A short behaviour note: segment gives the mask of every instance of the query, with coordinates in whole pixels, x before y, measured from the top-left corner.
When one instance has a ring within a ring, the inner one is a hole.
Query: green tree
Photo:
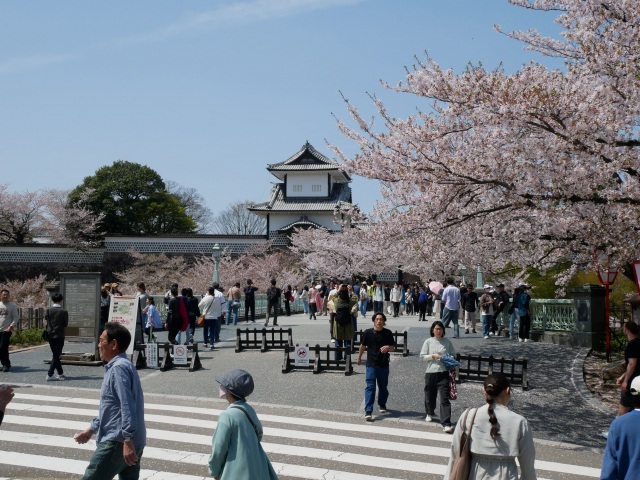
[[[168,192],[165,183],[157,172],[146,166],[131,162],[119,160],[110,165],[102,167],[96,171],[94,175],[85,178],[82,184],[75,188],[69,195],[69,202],[76,202],[86,190],[90,192],[85,200],[85,205],[97,214],[103,215],[99,230],[104,234],[114,234],[137,235],[167,233],[194,233],[197,226],[195,221],[187,214],[184,206],[177,197]]]

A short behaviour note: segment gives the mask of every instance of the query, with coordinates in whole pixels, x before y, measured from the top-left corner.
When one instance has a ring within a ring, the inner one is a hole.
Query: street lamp
[[[316,271],[315,268],[310,268],[311,277],[311,281],[312,287],[314,284],[314,280]]]
[[[215,243],[212,250],[212,255],[214,262],[213,283],[219,283],[219,262],[221,251],[222,250],[219,244]]]
[[[462,276],[462,284],[463,282],[466,286],[465,273],[466,275],[466,266],[462,265],[459,268],[460,272]]]
[[[484,284],[483,275],[482,269],[480,265],[477,265],[476,287],[476,289],[482,289]]]
[[[605,327],[606,343],[605,347],[606,353],[606,358],[609,363],[610,359],[610,286],[614,284],[619,270],[611,270],[610,266],[611,256],[600,250],[596,250],[594,254],[596,266],[596,272],[599,280],[602,285],[605,286]]]

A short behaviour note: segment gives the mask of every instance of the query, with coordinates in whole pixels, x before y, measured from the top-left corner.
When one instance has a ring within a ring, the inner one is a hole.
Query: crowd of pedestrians
[[[284,301],[284,315],[291,315],[290,304],[300,298],[305,313],[311,321],[325,315],[329,322],[329,334],[336,347],[334,359],[341,360],[355,337],[359,317],[364,329],[355,363],[361,365],[366,351],[366,367],[364,397],[365,421],[372,423],[374,403],[382,415],[388,413],[390,365],[390,355],[396,348],[395,336],[386,327],[387,317],[416,316],[418,321],[433,320],[419,356],[426,364],[424,379],[425,422],[438,421],[445,433],[452,433],[451,457],[444,479],[452,479],[464,434],[470,438],[471,465],[468,479],[536,479],[533,436],[527,420],[509,409],[511,389],[508,379],[502,373],[490,374],[483,383],[484,406],[468,409],[455,423],[451,417],[451,401],[456,396],[454,372],[449,359],[457,353],[455,345],[446,335],[448,328],[454,339],[463,334],[476,333],[476,312],[479,312],[483,339],[498,335],[502,328],[508,337],[528,343],[531,319],[529,287],[522,283],[510,294],[503,284],[484,285],[479,296],[470,283],[457,285],[449,278],[445,285],[388,285],[377,281],[352,283],[322,282],[299,290],[288,285],[281,289],[274,278],[266,289],[267,307],[265,326],[271,321],[277,327],[280,304]],[[85,443],[96,434],[96,449],[82,479],[114,478],[138,478],[146,439],[142,388],[135,368],[124,352],[132,340],[129,331],[119,324],[102,321],[104,304],[108,307],[111,297],[121,295],[117,284],[106,284],[102,291],[99,352],[106,365],[99,412],[89,427],[75,435],[77,443]],[[244,288],[237,282],[227,291],[216,283],[198,300],[190,289],[173,284],[165,296],[166,322],[162,322],[154,301],[141,281],[137,287],[146,334],[152,339],[154,330],[165,329],[172,344],[193,342],[196,326],[202,316],[204,346],[212,348],[219,341],[222,323],[237,325],[241,302],[244,297],[245,321],[255,323],[255,294],[259,289],[248,279]],[[213,478],[255,478],[276,479],[277,475],[260,444],[262,427],[256,413],[245,400],[254,390],[253,378],[245,370],[233,370],[217,379],[220,395],[230,406],[220,414],[213,437],[208,469]],[[624,331],[629,341],[625,354],[625,372],[617,379],[621,392],[619,417],[612,423],[606,448],[601,479],[637,478],[640,461],[640,444],[636,433],[640,426],[640,333],[636,323],[624,323]],[[46,329],[52,357],[47,379],[65,380],[60,358],[69,318],[60,293],[51,296],[52,305],[46,312]],[[9,291],[3,290],[0,297],[0,319],[3,335],[10,335],[15,322]],[[14,394],[2,392],[2,413]],[[10,367],[8,356],[0,343],[0,358],[6,367]],[[363,324],[369,314],[372,325]]]

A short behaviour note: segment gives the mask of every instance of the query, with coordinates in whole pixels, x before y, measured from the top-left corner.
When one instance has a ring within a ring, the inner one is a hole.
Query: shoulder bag
[[[466,410],[461,426],[462,430],[459,445],[459,451],[453,463],[449,478],[449,480],[468,480],[471,466],[471,456],[470,448],[471,434],[477,410],[476,408],[471,419],[471,423],[468,434],[466,433],[467,416],[472,409],[471,407]]]

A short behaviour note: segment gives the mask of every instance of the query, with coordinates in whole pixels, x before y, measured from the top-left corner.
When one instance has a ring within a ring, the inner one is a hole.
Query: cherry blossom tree
[[[90,246],[97,242],[96,229],[103,216],[91,212],[85,205],[87,195],[92,192],[88,191],[70,205],[68,201],[68,191],[60,190],[44,190],[33,192],[11,192],[8,184],[0,185],[0,241],[8,243],[23,244],[31,242],[35,237],[45,237],[52,242],[65,244],[77,247]]]
[[[42,307],[46,307],[48,302],[48,295],[44,286],[47,280],[45,275],[43,274],[34,278],[25,280],[10,280],[0,284],[0,289],[6,289],[10,291],[11,299],[19,308],[28,308],[32,307],[37,308]]]
[[[509,0],[512,4],[535,10],[558,11],[557,23],[563,27],[562,39],[547,38],[535,31],[505,33],[535,52],[565,60],[563,70],[554,70],[532,61],[509,75],[501,67],[494,70],[471,64],[458,74],[437,64],[428,56],[407,73],[405,81],[388,87],[402,95],[415,95],[418,111],[407,118],[396,118],[375,95],[371,96],[383,125],[365,120],[356,107],[345,99],[356,128],[339,121],[340,130],[359,145],[360,152],[351,158],[333,146],[348,172],[380,181],[382,197],[371,216],[379,242],[385,236],[385,245],[400,243],[405,249],[447,271],[460,265],[490,265],[494,270],[510,265],[549,267],[569,258],[572,267],[558,280],[565,283],[576,270],[592,264],[594,250],[603,249],[618,267],[637,259],[640,239],[640,141],[638,137],[640,117],[640,3],[634,0]]]

